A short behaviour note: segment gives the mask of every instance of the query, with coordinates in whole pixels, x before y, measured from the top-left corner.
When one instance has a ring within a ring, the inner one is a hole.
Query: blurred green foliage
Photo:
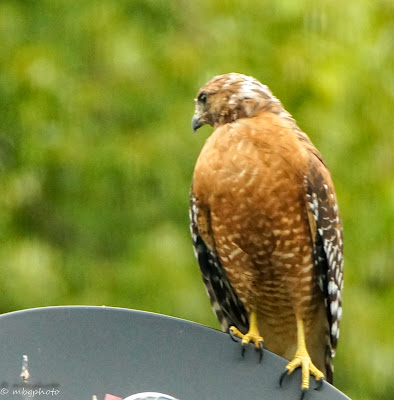
[[[113,1],[2,1],[0,7],[0,266],[1,312],[31,307],[66,304],[102,304],[147,310],[181,317],[219,328],[210,308],[191,247],[188,226],[188,193],[195,161],[211,127],[192,136],[190,124],[197,89],[214,75],[233,71],[252,75],[269,85],[321,151],[329,165],[336,185],[345,231],[346,264],[343,325],[336,363],[336,386],[355,399],[394,399],[393,379],[394,235],[393,41],[393,4],[390,0],[307,1],[155,0]]]

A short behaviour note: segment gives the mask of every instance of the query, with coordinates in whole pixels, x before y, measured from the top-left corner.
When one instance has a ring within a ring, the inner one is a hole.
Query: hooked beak
[[[192,123],[191,123],[194,134],[201,126],[205,125],[204,124],[198,116],[194,115],[192,119]]]

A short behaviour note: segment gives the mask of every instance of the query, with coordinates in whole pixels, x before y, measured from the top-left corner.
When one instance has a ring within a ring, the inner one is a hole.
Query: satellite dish
[[[52,397],[57,400],[125,399],[130,400],[238,400],[243,398],[292,400],[300,396],[300,370],[287,377],[281,389],[278,383],[279,377],[288,361],[264,349],[263,363],[259,363],[259,355],[251,344],[243,358],[239,344],[231,340],[228,334],[187,321],[147,312],[105,307],[48,307],[8,313],[0,316],[0,394],[15,399]],[[337,400],[349,399],[325,381],[321,390],[307,392],[308,400]]]

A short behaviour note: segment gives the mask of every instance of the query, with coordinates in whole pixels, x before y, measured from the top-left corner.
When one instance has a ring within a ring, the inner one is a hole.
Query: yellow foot
[[[263,347],[264,341],[258,330],[256,314],[252,312],[250,315],[250,324],[249,331],[245,334],[241,333],[235,326],[230,326],[229,330],[231,337],[235,340],[237,338],[241,339],[242,349],[242,356],[244,356],[247,346],[251,341],[260,352],[260,357],[259,361],[261,362],[263,355]]]
[[[320,388],[324,378],[324,374],[320,370],[316,368],[307,352],[297,352],[293,360],[288,363],[286,367],[286,371],[282,375],[280,380],[280,384],[282,383],[284,376],[289,375],[293,372],[296,368],[301,367],[302,371],[302,379],[301,388],[303,392],[309,390],[309,381],[310,375],[314,376],[316,380],[319,384],[317,388]]]
[[[296,368],[301,367],[301,373],[302,377],[301,386],[302,392],[300,400],[302,400],[306,392],[309,388],[309,383],[310,375],[314,376],[318,384],[315,389],[320,389],[322,385],[324,378],[324,374],[320,370],[316,368],[311,359],[305,345],[305,337],[303,323],[301,318],[297,318],[297,326],[298,344],[296,353],[293,359],[287,364],[285,372],[281,376],[279,382],[280,387],[283,380],[286,375],[290,375]]]

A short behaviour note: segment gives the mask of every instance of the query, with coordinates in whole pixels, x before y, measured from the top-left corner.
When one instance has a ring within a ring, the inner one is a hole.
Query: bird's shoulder
[[[241,172],[246,167],[253,170],[259,166],[262,172],[280,168],[287,171],[302,187],[305,174],[310,176],[310,169],[318,167],[323,175],[329,179],[329,172],[323,158],[309,138],[298,126],[292,117],[286,112],[279,114],[268,111],[263,111],[253,117],[241,118],[231,123],[216,126],[213,132],[208,138],[200,154],[195,167],[195,180],[200,178],[206,182],[217,180],[217,171],[232,171],[236,173]]]
[[[213,133],[207,140],[207,147],[214,147],[223,144],[236,143],[240,141],[250,141],[258,147],[271,148],[286,152],[287,149],[292,153],[300,151],[306,151],[313,154],[322,160],[322,157],[309,138],[298,126],[290,114],[285,111],[277,113],[268,110],[264,110],[255,116],[241,118],[233,122],[217,126]]]

